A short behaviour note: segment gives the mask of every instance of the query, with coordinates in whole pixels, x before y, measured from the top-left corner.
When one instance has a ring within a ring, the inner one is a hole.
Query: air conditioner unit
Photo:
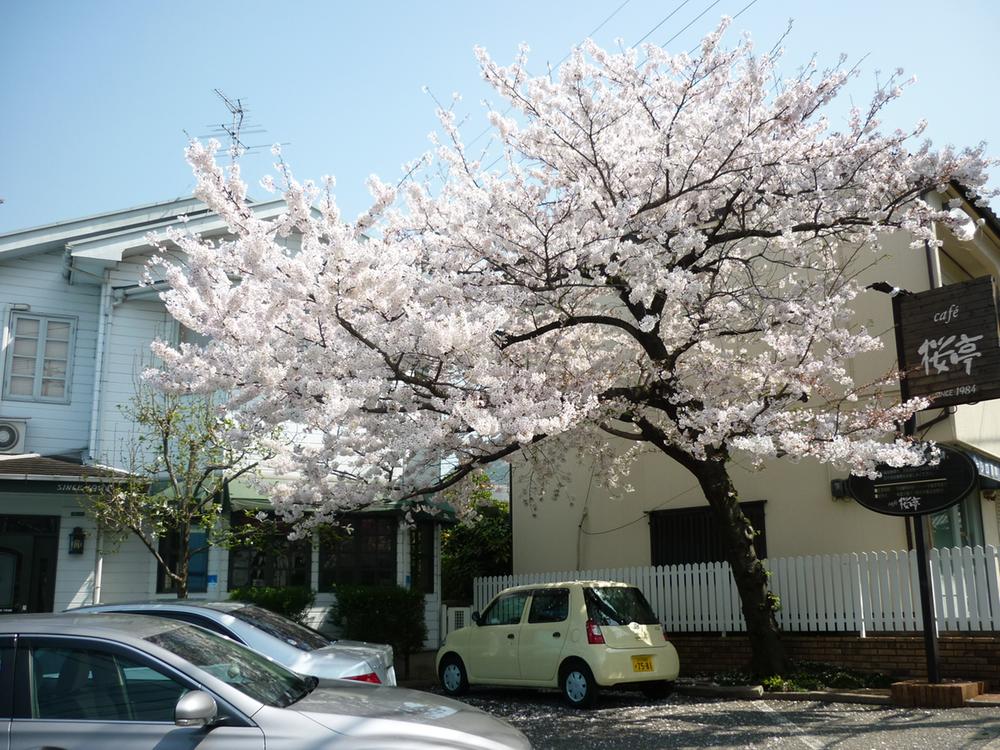
[[[25,442],[27,426],[27,420],[22,420],[8,419],[0,418],[0,454],[23,454],[25,451]]]

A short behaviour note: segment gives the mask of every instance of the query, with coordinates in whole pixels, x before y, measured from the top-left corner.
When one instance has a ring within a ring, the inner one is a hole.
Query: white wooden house
[[[155,289],[138,284],[144,267],[153,252],[147,236],[185,218],[187,228],[204,236],[223,235],[224,224],[195,199],[178,199],[0,235],[0,611],[52,611],[87,604],[174,596],[151,555],[134,538],[118,545],[99,538],[94,522],[86,514],[82,485],[94,472],[94,464],[124,468],[122,447],[135,437],[135,427],[119,409],[134,395],[140,371],[152,361],[148,346],[155,337],[176,339],[184,334],[166,311]],[[227,598],[230,587],[241,584],[279,585],[306,584],[318,591],[313,623],[320,625],[335,581],[395,583],[425,590],[429,643],[437,643],[440,605],[439,524],[408,526],[392,510],[356,517],[350,541],[335,549],[317,542],[290,546],[285,556],[213,548],[192,562],[191,597]],[[232,486],[233,506],[257,506],[267,501],[245,483]],[[281,200],[255,204],[254,211],[264,219],[284,210]]]

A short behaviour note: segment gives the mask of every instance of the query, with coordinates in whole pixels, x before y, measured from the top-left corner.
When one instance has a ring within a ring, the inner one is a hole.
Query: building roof
[[[107,233],[112,233],[153,223],[162,222],[181,215],[196,216],[207,213],[208,208],[200,201],[192,197],[155,203],[77,218],[0,234],[0,258],[15,258],[25,255],[61,249],[68,243]]]
[[[84,464],[56,456],[42,456],[35,454],[23,454],[25,455],[0,456],[0,479],[20,479],[29,480],[33,479],[50,480],[58,479],[91,480],[116,477],[126,477],[125,473],[102,467]]]
[[[162,234],[169,228],[183,226],[186,231],[214,235],[226,233],[226,223],[199,200],[194,198],[179,198],[174,200],[143,205],[0,234],[0,261],[62,250],[65,256],[66,270],[72,280],[78,271],[82,276],[81,281],[92,279],[99,280],[104,269],[112,267],[130,253],[148,250],[150,246],[149,233]],[[263,202],[248,201],[255,215],[263,219],[275,218],[286,210],[284,202],[281,198]]]

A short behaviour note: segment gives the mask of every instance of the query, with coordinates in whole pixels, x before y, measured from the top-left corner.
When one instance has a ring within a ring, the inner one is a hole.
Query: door
[[[0,612],[53,612],[60,520],[59,516],[1,515],[0,520]]]
[[[483,681],[517,679],[520,674],[518,663],[518,639],[521,619],[529,594],[526,590],[499,595],[481,616],[479,625],[472,628],[469,643],[467,666],[471,679]]]
[[[556,678],[556,672],[563,647],[568,636],[569,590],[560,588],[538,589],[533,593],[526,623],[521,625],[519,639],[519,660],[522,680],[551,681]]]
[[[9,732],[13,710],[14,645],[13,636],[1,636],[0,641],[0,750],[9,750]]]
[[[263,733],[234,713],[228,725],[209,729],[198,727],[179,727],[174,724],[174,708],[179,697],[197,686],[157,662],[133,651],[104,642],[78,638],[22,637],[18,643],[14,711],[9,734],[11,750],[105,750],[109,747],[126,747],[132,750],[219,750],[227,749],[264,750]]]

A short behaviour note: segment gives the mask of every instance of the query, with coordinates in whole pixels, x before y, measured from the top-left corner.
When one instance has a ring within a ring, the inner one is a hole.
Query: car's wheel
[[[674,690],[674,682],[670,681],[662,680],[643,683],[640,688],[644,696],[651,700],[663,700],[670,696]]]
[[[599,689],[592,672],[585,662],[578,660],[573,660],[564,664],[560,671],[560,687],[564,697],[571,706],[578,708],[590,708],[594,706],[598,697]]]
[[[442,660],[439,667],[439,679],[445,693],[451,696],[458,696],[467,692],[469,686],[466,671],[461,658],[454,654],[448,654]]]

